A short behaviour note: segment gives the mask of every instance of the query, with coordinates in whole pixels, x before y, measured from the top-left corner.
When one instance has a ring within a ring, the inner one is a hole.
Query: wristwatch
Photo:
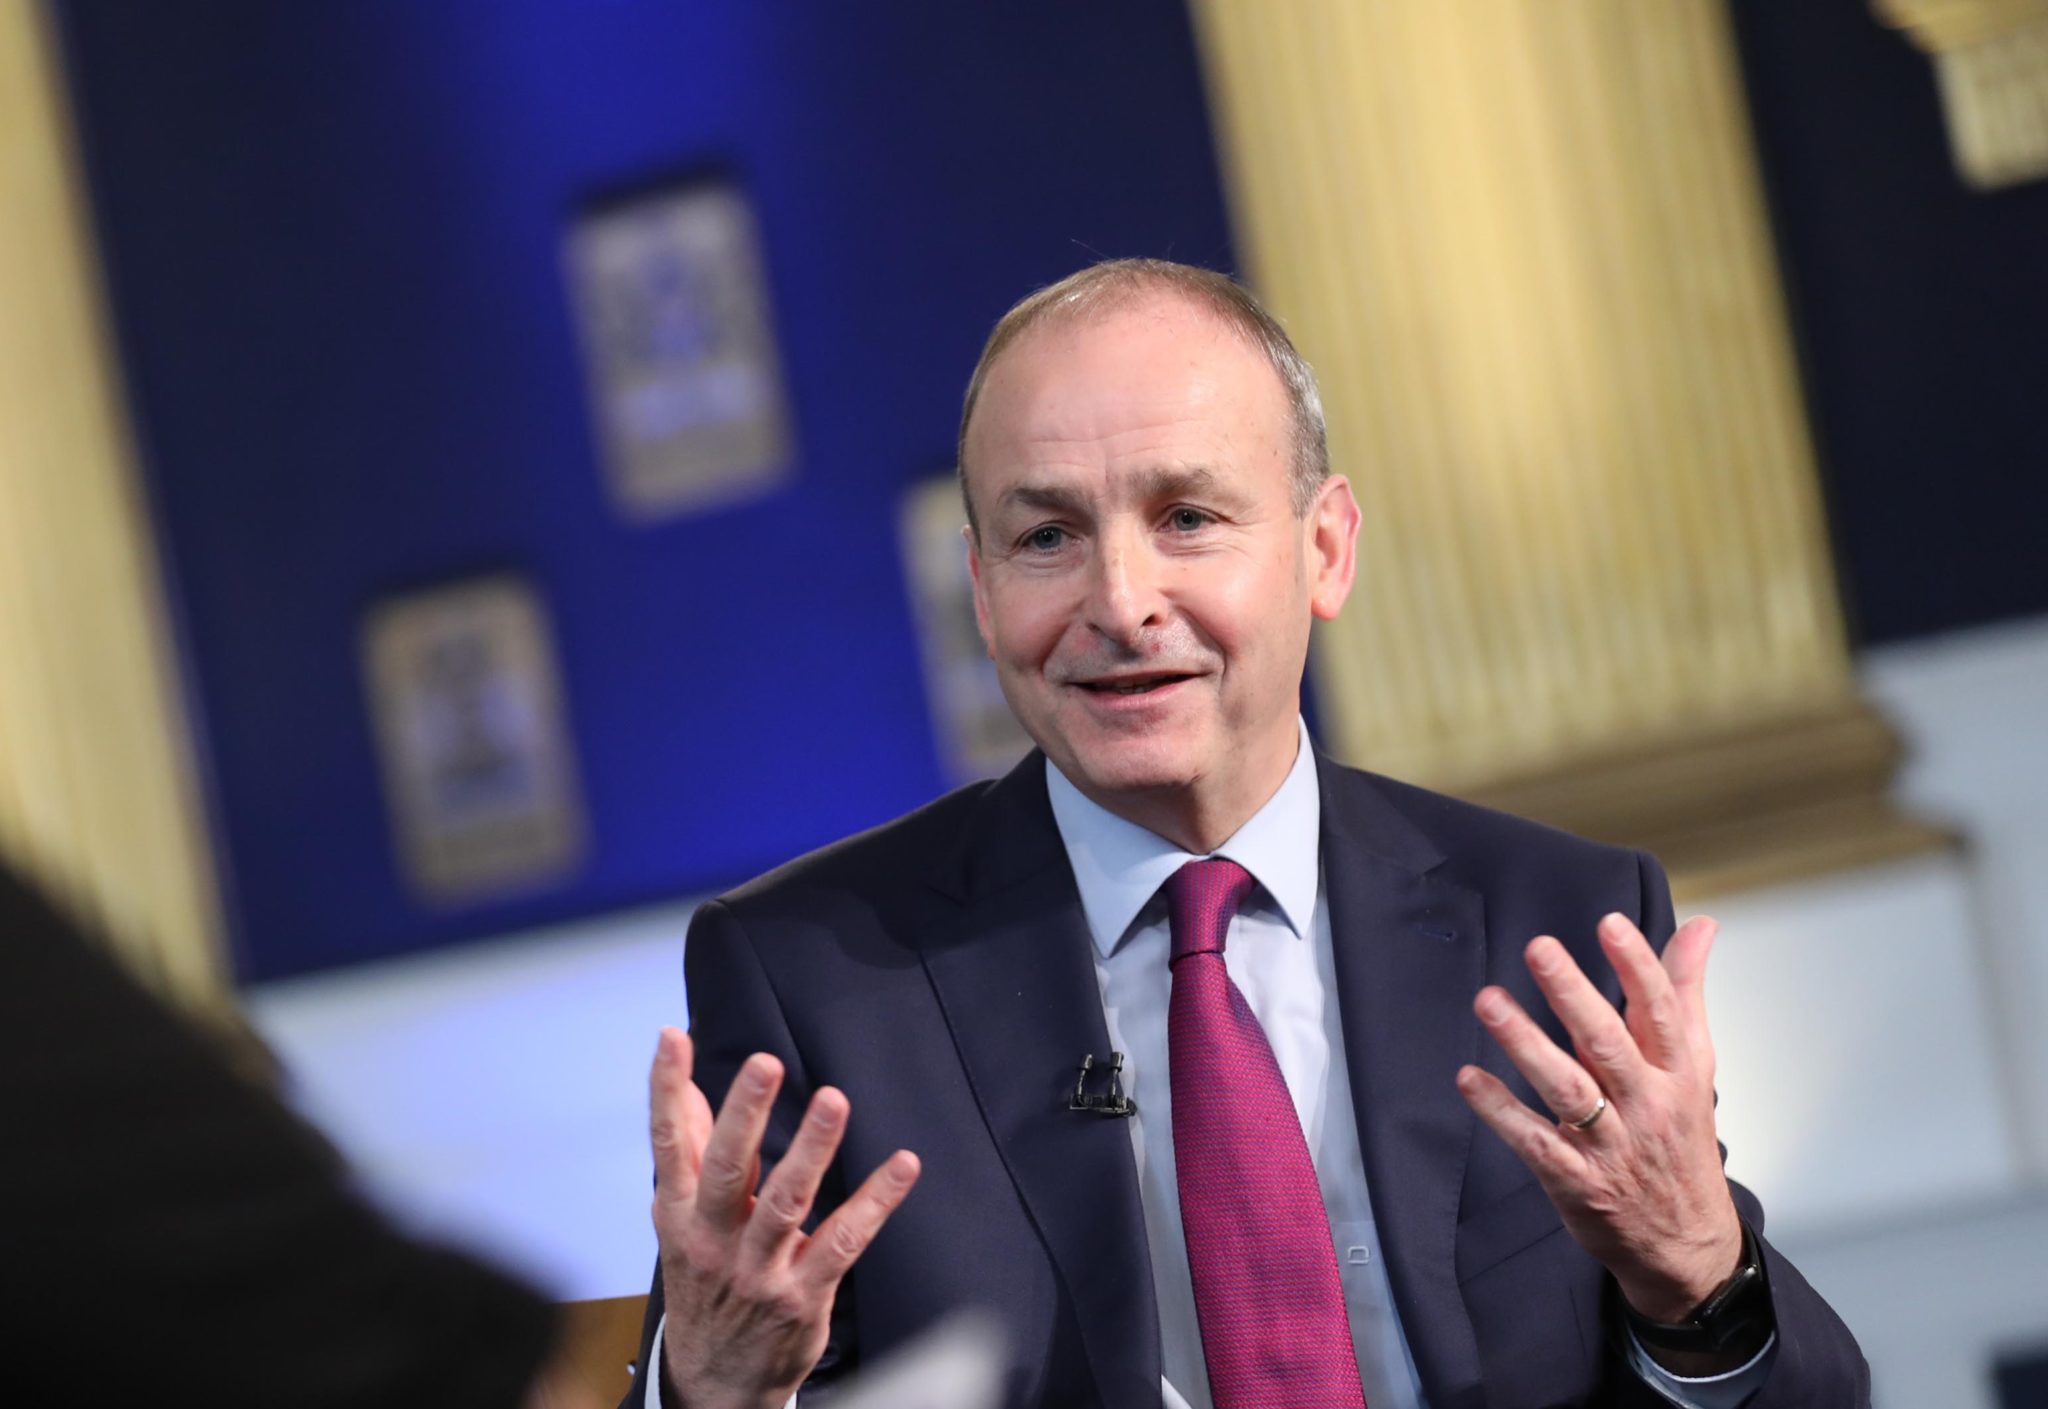
[[[1717,1355],[1741,1354],[1746,1359],[1760,1352],[1776,1325],[1768,1283],[1755,1234],[1745,1220],[1742,1224],[1742,1261],[1732,1276],[1689,1313],[1684,1320],[1674,1323],[1655,1321],[1640,1315],[1620,1297],[1621,1309],[1635,1337],[1646,1350]]]

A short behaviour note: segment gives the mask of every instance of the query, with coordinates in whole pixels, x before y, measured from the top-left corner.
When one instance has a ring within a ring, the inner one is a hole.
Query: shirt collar
[[[1199,858],[1159,836],[1116,815],[1087,798],[1048,760],[1046,776],[1050,804],[1075,878],[1094,942],[1105,957],[1115,948],[1165,881],[1187,861]],[[1309,934],[1319,881],[1320,800],[1314,755],[1304,723],[1299,723],[1299,744],[1293,766],[1275,794],[1235,833],[1211,854],[1231,859],[1249,871],[1298,937]]]

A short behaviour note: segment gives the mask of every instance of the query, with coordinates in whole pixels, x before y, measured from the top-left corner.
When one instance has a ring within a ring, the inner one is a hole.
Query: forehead
[[[1105,309],[1056,315],[1023,334],[990,366],[974,411],[966,446],[973,480],[984,488],[1031,472],[1143,469],[1178,463],[1258,472],[1270,459],[1284,463],[1291,443],[1291,415],[1284,388],[1265,355],[1212,313],[1171,294],[1147,294]]]

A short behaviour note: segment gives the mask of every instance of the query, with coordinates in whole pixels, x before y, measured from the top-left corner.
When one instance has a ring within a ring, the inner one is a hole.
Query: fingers
[[[1710,916],[1696,916],[1682,924],[1665,948],[1663,965],[1674,989],[1703,1022],[1705,1014],[1705,976],[1708,957],[1718,931],[1718,923]]]
[[[1603,1092],[1578,1061],[1561,1050],[1502,988],[1490,987],[1481,991],[1475,1002],[1475,1011],[1541,1100],[1560,1121],[1576,1120],[1595,1108]]]
[[[1568,1141],[1556,1125],[1544,1120],[1514,1095],[1498,1078],[1476,1066],[1466,1065],[1457,1075],[1458,1088],[1476,1115],[1496,1133],[1549,1189],[1571,1178],[1573,1171],[1582,1164],[1585,1156]]]
[[[1627,1006],[1626,1024],[1645,1059],[1658,1066],[1671,1070],[1685,1060],[1689,1051],[1688,1015],[1665,968],[1637,926],[1618,911],[1605,916],[1596,927],[1601,946],[1620,980]]]
[[[1644,1059],[1630,1030],[1612,1003],[1590,982],[1560,942],[1551,936],[1540,936],[1528,945],[1524,955],[1533,978],[1574,1042],[1575,1053],[1597,1083],[1611,1098],[1624,1099],[1639,1085]]]
[[[922,1168],[917,1156],[906,1150],[895,1151],[811,1236],[797,1264],[799,1275],[816,1288],[834,1287],[868,1246],[917,1181]]]
[[[763,1264],[773,1259],[796,1234],[810,1211],[825,1173],[837,1152],[850,1108],[846,1097],[834,1088],[821,1088],[813,1097],[794,1139],[761,1188],[741,1241],[743,1254]]]
[[[730,1088],[704,1148],[697,1176],[695,1205],[700,1220],[724,1233],[736,1230],[748,1216],[757,1176],[759,1151],[784,1071],[779,1060],[765,1053],[756,1053],[743,1063]]]
[[[662,1028],[650,1073],[650,1140],[656,1172],[657,1197],[684,1202],[695,1197],[699,1151],[692,1137],[687,1096],[693,1067],[693,1047],[687,1035],[674,1027]]]

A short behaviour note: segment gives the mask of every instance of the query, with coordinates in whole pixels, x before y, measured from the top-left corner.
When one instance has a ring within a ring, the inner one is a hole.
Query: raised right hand
[[[921,1169],[916,1155],[899,1149],[809,1235],[801,1229],[842,1138],[850,1107],[845,1095],[828,1086],[817,1090],[787,1151],[763,1183],[759,1177],[761,1143],[784,1072],[777,1058],[759,1052],[742,1064],[715,1122],[704,1094],[691,1080],[693,1051],[687,1034],[664,1027],[650,1075],[650,1133],[657,1178],[653,1209],[666,1311],[662,1356],[671,1385],[687,1409],[780,1409],[823,1355],[837,1285],[915,1183]]]

